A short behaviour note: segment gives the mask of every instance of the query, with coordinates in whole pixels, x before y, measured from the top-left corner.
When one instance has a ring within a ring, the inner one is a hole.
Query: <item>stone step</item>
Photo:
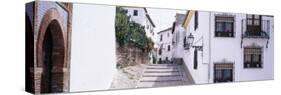
[[[179,69],[169,68],[167,69],[145,69],[145,73],[147,71],[179,71]]]
[[[138,84],[138,87],[159,87],[172,86],[183,85],[185,84],[181,81],[171,81],[169,82],[142,82]]]
[[[176,70],[172,70],[174,71],[144,71],[145,75],[147,73],[180,73],[180,71]]]
[[[161,66],[154,67],[150,67],[152,66],[145,68],[147,69],[179,69],[179,67],[171,67],[167,66],[166,68],[166,66],[162,67],[163,66],[159,67]]]
[[[175,64],[147,64],[147,66],[179,66],[181,65]]]
[[[144,73],[143,76],[148,75],[157,75],[155,76],[160,75],[158,76],[165,75],[183,75],[181,73],[177,72],[168,72],[164,73]]]
[[[144,75],[141,77],[181,77],[183,76],[179,74],[177,75]]]
[[[177,81],[182,81],[183,79],[183,77],[181,76],[167,76],[163,77],[144,77],[139,81],[142,82],[162,82]]]

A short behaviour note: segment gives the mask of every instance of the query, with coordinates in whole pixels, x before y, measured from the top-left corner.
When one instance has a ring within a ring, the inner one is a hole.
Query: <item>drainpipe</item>
[[[208,55],[209,59],[208,70],[208,83],[210,83],[210,82],[211,78],[210,80],[211,76],[211,70],[210,72],[211,68],[211,12],[209,12],[209,57]]]

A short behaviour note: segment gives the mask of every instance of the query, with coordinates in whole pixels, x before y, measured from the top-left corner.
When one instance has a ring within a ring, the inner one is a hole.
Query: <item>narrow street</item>
[[[173,64],[147,64],[145,68],[142,77],[137,85],[138,88],[147,87],[156,87],[171,86],[182,85],[186,85],[191,84],[186,76],[186,75],[182,66],[183,65]]]

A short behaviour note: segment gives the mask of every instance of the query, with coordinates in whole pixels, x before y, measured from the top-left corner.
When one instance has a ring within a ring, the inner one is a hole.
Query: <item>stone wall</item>
[[[149,57],[148,52],[142,50],[138,48],[130,46],[127,46],[123,47],[118,47],[116,51],[117,59],[117,68],[123,68],[123,67],[135,65],[140,64],[148,64],[149,62]]]

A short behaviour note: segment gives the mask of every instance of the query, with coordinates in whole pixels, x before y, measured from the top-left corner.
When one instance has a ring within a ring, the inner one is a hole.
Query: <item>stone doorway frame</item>
[[[62,23],[62,19],[63,19],[57,9],[53,8],[51,8],[44,15],[40,25],[37,37],[36,48],[36,68],[37,66],[36,72],[37,72],[36,76],[38,76],[34,79],[38,78],[39,81],[36,82],[36,86],[40,86],[34,91],[42,93],[43,89],[41,89],[41,83],[42,77],[44,73],[44,54],[43,47],[45,36],[45,35],[50,24],[54,21],[56,21],[60,30],[59,32],[60,36],[52,34],[55,43],[56,43],[55,41],[61,40],[61,42],[56,42],[62,44],[63,49],[58,50],[58,55],[62,55],[63,56],[62,60],[58,59],[56,60],[61,63],[57,64],[57,66],[54,66],[52,72],[57,72],[62,74],[63,75],[57,78],[62,80],[61,84],[62,86],[62,91],[60,92],[67,92],[69,89],[69,70],[68,66],[69,66],[67,58],[68,51],[67,46],[68,41],[66,40],[67,34],[67,33],[64,29]],[[57,47],[60,48],[61,46]],[[55,45],[54,48],[56,48]],[[55,61],[54,64],[56,64]]]

